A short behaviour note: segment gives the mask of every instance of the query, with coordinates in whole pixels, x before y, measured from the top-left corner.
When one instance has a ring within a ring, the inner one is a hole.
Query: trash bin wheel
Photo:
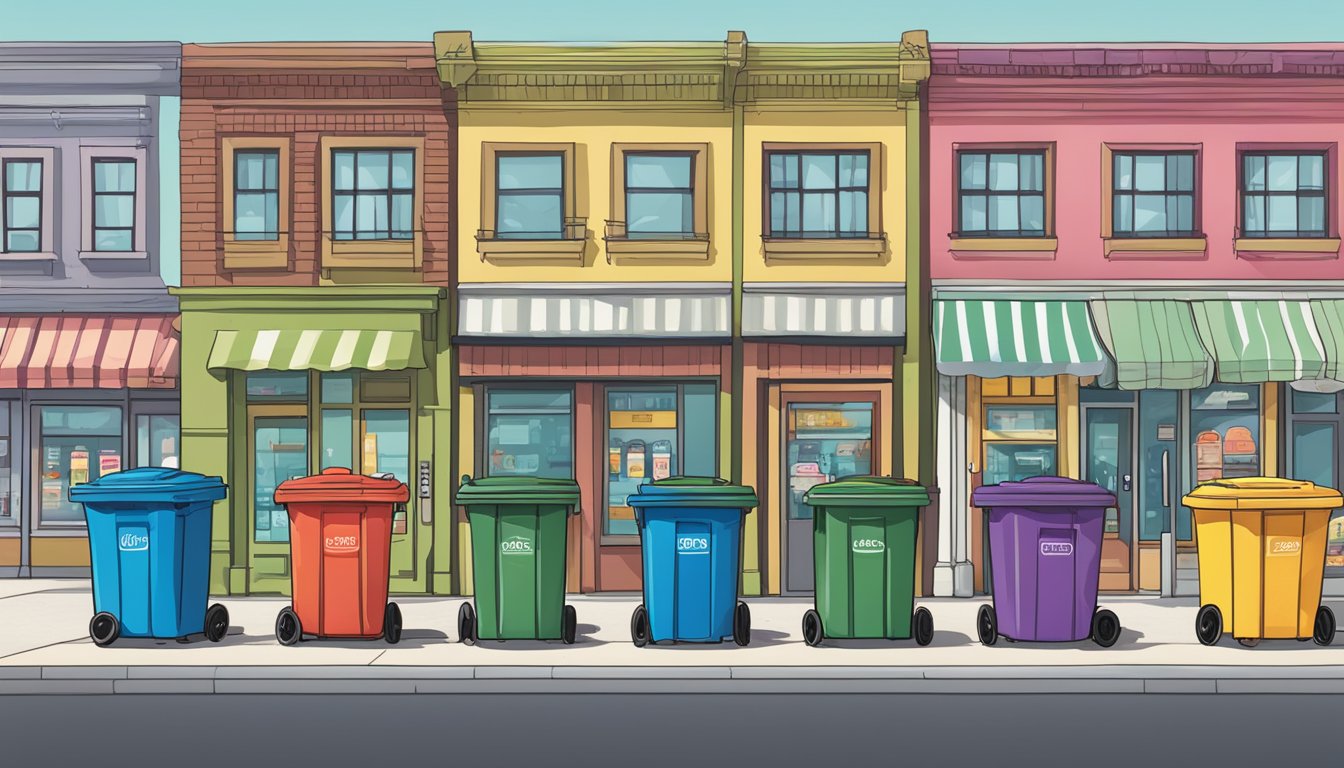
[[[636,647],[644,647],[648,644],[650,637],[650,633],[647,609],[644,604],[639,604],[635,609],[632,615],[630,627],[632,640]]]
[[[470,600],[460,605],[457,623],[459,641],[472,646],[477,643],[479,636],[477,631],[476,616],[474,608]]]
[[[204,634],[206,639],[211,642],[219,642],[226,636],[229,626],[229,615],[227,610],[222,604],[213,604],[206,610],[204,626]]]
[[[577,636],[577,618],[576,609],[571,605],[564,605],[562,613],[562,642],[565,644],[574,644]]]
[[[979,607],[977,618],[977,631],[979,639],[984,645],[989,646],[995,645],[999,637],[997,629],[997,618],[993,606],[984,604]]]
[[[120,636],[120,623],[111,613],[101,612],[93,616],[89,625],[89,633],[92,640],[97,646],[104,647],[111,645]]]
[[[1196,617],[1196,634],[1200,643],[1206,646],[1212,646],[1217,644],[1222,636],[1223,628],[1223,623],[1220,610],[1215,605],[1210,604],[1200,607]]]
[[[302,629],[301,622],[296,612],[290,607],[285,607],[278,613],[275,629],[276,638],[283,646],[292,646],[298,644],[302,637]]]
[[[749,607],[745,602],[739,601],[736,605],[733,620],[733,640],[739,646],[746,646],[750,643],[751,621]]]
[[[1256,648],[1260,643],[1262,638],[1236,638],[1237,642],[1244,647],[1249,648]]]
[[[934,635],[934,621],[931,612],[925,607],[915,608],[912,619],[914,639],[919,646],[927,646],[932,642]]]
[[[804,640],[807,645],[813,647],[819,647],[822,643],[824,639],[824,630],[822,621],[818,612],[814,609],[808,609],[805,613],[802,619],[802,631]]]
[[[1091,639],[1100,647],[1109,648],[1117,642],[1121,633],[1121,625],[1115,613],[1107,609],[1099,609],[1094,614],[1092,622]]]
[[[1336,621],[1332,610],[1328,607],[1322,605],[1317,609],[1312,640],[1318,645],[1331,645],[1336,632]]]
[[[401,638],[402,632],[402,616],[398,605],[393,602],[389,602],[386,607],[385,611],[383,631],[383,639],[390,644],[397,644]]]

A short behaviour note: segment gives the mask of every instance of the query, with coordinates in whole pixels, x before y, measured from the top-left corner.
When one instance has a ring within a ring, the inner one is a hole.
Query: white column
[[[951,381],[951,429],[950,460],[956,470],[953,476],[955,481],[951,501],[953,505],[950,519],[953,525],[952,557],[954,596],[970,598],[974,596],[974,569],[969,557],[971,532],[969,488],[970,472],[967,453],[967,410],[965,377],[957,377]]]
[[[938,538],[938,553],[934,571],[933,592],[936,597],[955,596],[956,590],[954,560],[954,539],[957,526],[957,490],[964,467],[958,466],[954,457],[955,410],[954,399],[956,379],[939,374],[937,378],[936,450],[937,462],[936,474],[940,488]]]

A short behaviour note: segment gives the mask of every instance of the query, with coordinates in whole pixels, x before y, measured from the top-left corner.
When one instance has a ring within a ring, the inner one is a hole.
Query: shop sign
[[[610,414],[610,429],[675,429],[677,425],[677,411],[626,411],[612,410]]]
[[[500,546],[500,551],[502,555],[529,555],[533,554],[533,546],[531,541],[521,536],[511,536],[501,541]]]
[[[1293,556],[1298,555],[1301,551],[1301,539],[1294,537],[1288,537],[1270,536],[1267,540],[1267,554],[1270,556]]]
[[[677,537],[677,554],[700,555],[709,554],[709,541],[708,536],[702,535],[695,536],[687,535]]]
[[[795,420],[795,428],[849,428],[854,426],[854,422],[841,411],[833,410],[793,409]]]

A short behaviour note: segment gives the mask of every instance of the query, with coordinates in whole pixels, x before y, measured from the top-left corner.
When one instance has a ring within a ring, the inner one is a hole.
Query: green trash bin
[[[919,509],[931,503],[927,489],[913,481],[886,477],[854,476],[811,487],[802,500],[813,508],[815,587],[814,607],[806,612],[801,626],[806,644],[818,647],[825,638],[905,640],[913,637],[919,645],[929,645],[933,636],[933,619],[926,607],[913,610]]]
[[[574,480],[527,477],[490,477],[474,479],[464,475],[456,501],[466,508],[471,528],[471,552],[474,574],[474,601],[463,602],[458,615],[459,638],[463,642],[520,639],[576,641],[577,620],[574,608],[564,603],[566,568],[568,516],[578,513],[579,487]]]

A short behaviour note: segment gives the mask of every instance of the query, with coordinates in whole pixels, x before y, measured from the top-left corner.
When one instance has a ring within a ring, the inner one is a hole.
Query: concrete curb
[[[1344,694],[1344,667],[1338,666],[1077,666],[847,667],[752,666],[744,667],[449,666],[160,666],[0,667],[0,695],[205,694],[344,694],[485,693],[500,694],[577,693],[786,694],[793,693],[998,694],[1060,693],[1073,694]]]

